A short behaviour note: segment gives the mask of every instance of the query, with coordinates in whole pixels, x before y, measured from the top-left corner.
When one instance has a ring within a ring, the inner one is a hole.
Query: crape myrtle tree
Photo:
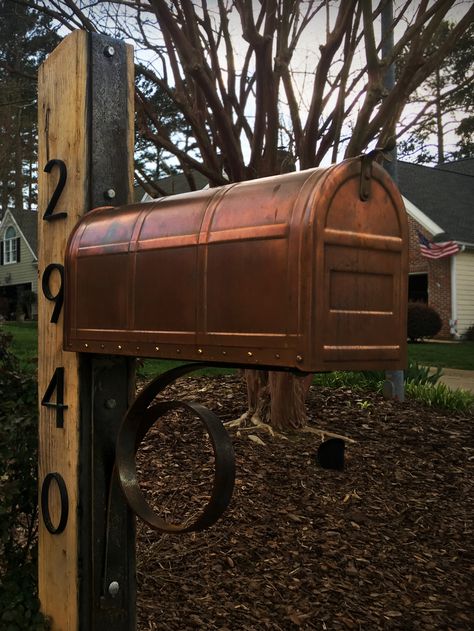
[[[20,0],[39,7],[66,26],[97,31],[133,41],[139,63],[138,74],[177,107],[189,133],[181,135],[163,123],[162,113],[139,84],[136,91],[137,124],[142,140],[173,158],[175,164],[186,173],[193,189],[193,172],[201,172],[213,186],[280,173],[291,162],[304,169],[362,153],[372,142],[383,146],[391,135],[411,95],[442,62],[472,22],[474,11],[472,4],[453,0],[395,0],[393,21],[394,47],[383,57],[379,18],[388,0],[194,0],[118,0],[114,1]],[[249,397],[248,419],[268,421],[275,429],[298,429],[306,423],[304,400],[311,380],[284,373],[264,373],[250,370],[246,372]],[[384,76],[388,67],[404,54],[393,88],[384,88]],[[454,26],[436,50],[430,45],[447,16]]]

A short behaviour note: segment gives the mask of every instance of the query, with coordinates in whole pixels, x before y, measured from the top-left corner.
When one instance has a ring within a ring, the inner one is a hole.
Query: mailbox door
[[[315,210],[316,240],[315,282],[313,288],[313,316],[318,324],[313,330],[313,350],[323,370],[345,369],[360,370],[404,368],[406,364],[406,317],[408,268],[406,215],[401,197],[387,173],[377,164],[373,165],[369,200],[360,200],[360,161],[348,161],[329,171],[320,189],[319,208]]]

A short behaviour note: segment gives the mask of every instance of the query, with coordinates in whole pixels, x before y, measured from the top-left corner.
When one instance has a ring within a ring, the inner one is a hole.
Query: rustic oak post
[[[41,67],[39,75],[39,208],[38,216],[39,260],[39,361],[38,375],[40,408],[39,433],[39,589],[42,611],[51,618],[53,631],[132,631],[135,627],[134,521],[116,484],[114,474],[115,440],[119,425],[133,392],[133,362],[126,358],[85,356],[63,350],[63,301],[65,292],[63,271],[65,246],[71,230],[83,214],[96,206],[125,204],[131,201],[133,169],[133,50],[121,41],[77,30],[64,39]]]

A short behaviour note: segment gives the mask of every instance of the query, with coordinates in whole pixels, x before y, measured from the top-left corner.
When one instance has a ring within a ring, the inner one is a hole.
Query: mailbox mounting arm
[[[117,437],[115,463],[109,494],[109,513],[113,500],[113,494],[119,483],[131,510],[151,527],[161,532],[174,533],[183,533],[202,530],[214,524],[226,509],[231,499],[235,475],[234,454],[230,438],[222,423],[213,412],[196,403],[180,401],[165,401],[155,402],[155,398],[169,385],[180,377],[204,367],[228,366],[230,365],[210,362],[199,362],[182,365],[157,376],[139,395],[129,409],[123,420]],[[201,513],[194,521],[177,524],[167,523],[151,509],[141,491],[138,483],[135,457],[141,442],[152,425],[162,416],[168,412],[180,408],[192,412],[203,423],[210,438],[214,453],[215,461],[214,483],[211,498]],[[234,366],[238,368],[255,368],[261,370],[276,370],[268,366],[255,366],[246,364]],[[297,372],[303,376],[307,373],[283,368],[277,370]],[[109,558],[105,559],[105,573],[107,573]],[[110,524],[108,524],[107,540],[110,535]],[[107,576],[103,584],[108,585]]]
[[[166,401],[154,402],[156,396],[175,380],[188,373],[210,365],[206,363],[194,363],[180,366],[158,376],[141,392],[129,409],[123,421],[118,434],[116,446],[116,470],[121,487],[130,508],[151,527],[161,532],[180,533],[203,530],[216,522],[228,506],[232,495],[235,475],[235,467],[234,454],[230,438],[222,423],[213,412],[196,403],[180,401]],[[193,413],[203,424],[211,440],[215,461],[214,481],[211,498],[201,513],[194,521],[175,524],[166,522],[153,511],[147,503],[138,485],[135,456],[141,442],[149,429],[158,419],[169,411],[179,408],[183,408]]]

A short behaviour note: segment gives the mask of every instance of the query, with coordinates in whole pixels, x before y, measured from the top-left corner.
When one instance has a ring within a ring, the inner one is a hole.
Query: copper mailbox
[[[391,179],[377,163],[364,170],[358,157],[328,168],[319,168],[163,198],[146,204],[100,208],[85,215],[70,236],[65,263],[65,349],[73,351],[286,367],[309,372],[348,369],[397,369],[406,366],[407,223],[402,199]],[[361,193],[361,183],[369,193],[365,202]]]

